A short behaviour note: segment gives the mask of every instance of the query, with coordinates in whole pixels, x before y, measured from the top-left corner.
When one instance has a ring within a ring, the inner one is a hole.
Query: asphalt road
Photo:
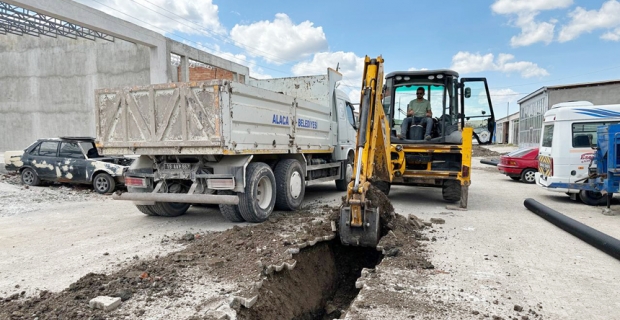
[[[475,158],[468,211],[447,211],[439,189],[393,186],[390,197],[397,212],[404,215],[412,213],[425,220],[442,217],[447,223],[435,227],[437,241],[429,242],[432,262],[440,272],[429,280],[427,289],[446,300],[466,300],[483,312],[491,303],[510,308],[515,304],[542,311],[552,319],[612,319],[617,313],[617,299],[620,295],[620,262],[549,223],[523,207],[524,198],[533,198],[573,218],[614,237],[620,238],[620,216],[603,216],[600,208],[590,207],[570,200],[566,195],[545,192],[536,186],[516,182],[496,172],[496,168],[480,164]],[[168,238],[191,232],[222,230],[234,226],[221,217],[216,207],[193,207],[185,216],[175,218],[148,217],[138,212],[131,203],[100,199],[96,201],[52,203],[29,212],[0,217],[0,296],[22,291],[33,294],[42,289],[61,290],[89,272],[107,272],[133,261],[173,251],[183,246]],[[331,182],[307,188],[305,206],[338,205],[341,195]],[[0,192],[20,192],[20,187],[4,184]]]

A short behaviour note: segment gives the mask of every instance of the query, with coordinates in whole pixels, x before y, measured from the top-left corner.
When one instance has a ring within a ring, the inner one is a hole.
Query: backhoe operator
[[[407,118],[404,119],[401,125],[401,138],[407,139],[407,132],[410,126],[414,124],[426,124],[425,137],[423,138],[427,141],[431,139],[431,132],[433,124],[431,106],[428,100],[424,99],[425,89],[420,87],[416,92],[416,99],[410,101],[407,107]]]

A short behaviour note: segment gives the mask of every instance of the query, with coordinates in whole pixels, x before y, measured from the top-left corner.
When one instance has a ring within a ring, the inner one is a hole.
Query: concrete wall
[[[548,89],[548,109],[555,104],[562,102],[583,100],[592,102],[594,105],[615,104],[620,104],[620,84],[616,83],[611,84],[604,84],[591,86],[561,89]]]
[[[150,83],[150,48],[118,39],[113,42],[101,40],[94,41],[82,39],[57,38],[8,35],[0,35],[0,152],[10,150],[21,150],[38,138],[62,136],[95,136],[94,101],[94,90],[98,88],[134,85],[146,85]]]

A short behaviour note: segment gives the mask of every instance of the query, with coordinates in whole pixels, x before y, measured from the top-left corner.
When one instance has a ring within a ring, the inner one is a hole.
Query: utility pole
[[[507,102],[507,115],[506,116],[508,121],[509,111],[509,102]]]

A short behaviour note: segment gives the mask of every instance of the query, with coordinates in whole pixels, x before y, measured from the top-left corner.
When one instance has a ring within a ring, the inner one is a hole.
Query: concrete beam
[[[170,49],[171,52],[181,56],[184,56],[190,59],[230,71],[237,74],[244,75],[246,78],[249,77],[249,68],[247,67],[222,58],[205,52],[182,43],[169,39]]]
[[[3,0],[4,2],[72,23],[113,36],[126,41],[147,46],[151,48],[151,65],[150,76],[152,84],[161,83],[166,83],[171,81],[169,39],[160,34],[129,22],[112,16],[90,7],[73,1],[63,0]]]

